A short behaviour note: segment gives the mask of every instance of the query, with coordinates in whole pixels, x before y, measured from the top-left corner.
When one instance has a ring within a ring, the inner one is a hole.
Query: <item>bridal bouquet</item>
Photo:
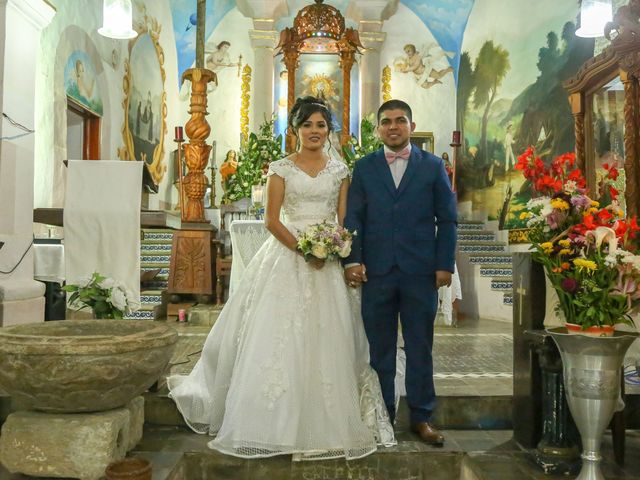
[[[346,258],[351,252],[352,239],[355,234],[341,226],[327,221],[311,225],[298,237],[298,250],[302,252],[306,260],[311,260],[312,258],[323,259],[329,259]]]
[[[599,184],[598,201],[587,196],[585,177],[575,164],[575,156],[571,153],[558,156],[547,166],[530,147],[518,160],[516,168],[522,171],[531,188],[532,198],[520,218],[528,222],[534,258],[544,266],[546,274],[558,294],[559,302],[555,309],[563,313],[569,329],[590,330],[603,327],[610,332],[616,323],[632,324],[630,313],[640,305],[640,228],[635,217],[627,219],[617,199],[619,194],[613,185],[618,175],[615,165],[603,164],[605,173]]]
[[[69,304],[84,308],[91,308],[95,318],[102,319],[122,319],[125,313],[131,312],[132,297],[131,293],[120,283],[110,278],[104,277],[95,271],[91,276],[79,280],[78,284],[65,285],[62,289],[70,293]]]

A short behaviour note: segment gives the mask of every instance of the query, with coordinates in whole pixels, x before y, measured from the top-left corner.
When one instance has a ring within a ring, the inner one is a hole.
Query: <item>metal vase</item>
[[[635,332],[617,332],[611,337],[593,337],[577,334],[568,334],[565,327],[548,329],[556,343],[561,354],[563,365],[563,372],[568,405],[580,433],[583,447],[582,458],[582,468],[576,480],[605,480],[600,468],[601,457],[600,450],[603,433],[610,422],[618,404],[620,393],[622,363],[627,350],[638,336]]]

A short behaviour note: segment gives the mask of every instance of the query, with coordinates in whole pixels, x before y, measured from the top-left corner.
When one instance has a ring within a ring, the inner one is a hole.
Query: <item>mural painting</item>
[[[66,63],[64,71],[64,81],[66,94],[74,101],[99,116],[103,115],[103,106],[99,91],[96,82],[96,75],[94,66],[90,58],[87,53],[80,51],[74,51],[69,57]]]
[[[509,9],[523,7],[511,5],[507,8],[503,2],[493,0],[476,5],[472,17],[477,24],[469,26],[458,71],[457,117],[463,140],[457,169],[459,198],[461,202],[469,202],[475,217],[498,221],[502,229],[518,229],[526,227],[526,220],[519,215],[529,199],[529,191],[520,171],[515,169],[518,155],[529,145],[534,146],[537,154],[546,162],[555,156],[574,150],[573,120],[563,82],[575,73],[582,63],[593,55],[593,40],[576,38],[574,18],[578,15],[579,4],[564,5],[564,10],[559,11],[557,2],[544,0],[542,5],[524,7],[543,12],[553,11],[553,18],[542,18],[534,24],[525,10],[517,14]],[[494,32],[488,35],[482,19],[502,16],[521,22],[499,36]]]
[[[158,40],[160,35],[161,27],[156,20],[147,16],[143,9],[145,23],[138,25],[143,29],[136,38],[129,42],[129,57],[125,62],[124,94],[125,98],[123,104],[126,114],[123,129],[124,148],[119,150],[120,158],[145,162],[144,183],[151,191],[157,192],[167,168],[164,158],[164,140],[166,132],[166,93],[164,89],[165,73],[163,64],[164,54]]]

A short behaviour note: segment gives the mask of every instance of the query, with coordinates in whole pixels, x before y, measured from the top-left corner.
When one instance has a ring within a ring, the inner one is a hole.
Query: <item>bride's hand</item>
[[[308,263],[313,269],[319,270],[323,268],[325,264],[325,260],[323,259],[313,258],[308,261]]]

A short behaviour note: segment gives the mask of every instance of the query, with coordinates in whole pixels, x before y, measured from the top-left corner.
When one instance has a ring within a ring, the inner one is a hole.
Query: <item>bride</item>
[[[345,213],[349,171],[343,162],[325,155],[325,143],[331,130],[331,113],[323,101],[311,96],[297,100],[290,114],[289,127],[297,136],[299,149],[289,157],[271,163],[268,174],[265,225],[272,235],[256,254],[245,272],[241,284],[228,301],[206,340],[200,359],[189,376],[172,376],[168,378],[170,393],[188,424],[194,431],[217,436],[208,445],[224,453],[245,458],[266,457],[292,453],[295,460],[344,458],[355,459],[373,453],[379,445],[395,445],[394,435],[381,394],[378,378],[369,365],[368,345],[360,316],[359,301],[344,283],[341,264],[336,261],[306,261],[297,250],[297,235],[309,225],[326,220],[342,223]]]

